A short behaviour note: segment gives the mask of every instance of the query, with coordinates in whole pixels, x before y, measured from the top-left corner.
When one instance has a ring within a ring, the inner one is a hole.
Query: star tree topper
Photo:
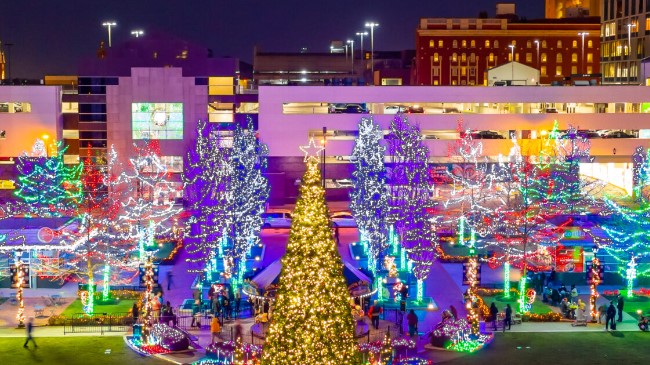
[[[300,150],[304,152],[305,153],[304,162],[306,162],[310,159],[314,159],[318,161],[320,154],[324,149],[323,145],[317,146],[313,137],[311,137],[307,146],[300,146]]]

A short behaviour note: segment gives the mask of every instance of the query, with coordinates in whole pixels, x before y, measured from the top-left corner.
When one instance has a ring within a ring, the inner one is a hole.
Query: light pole
[[[133,30],[132,32],[131,30],[131,35],[132,35],[137,38],[138,38],[144,34],[144,31],[142,30]]]
[[[112,44],[111,39],[111,28],[117,25],[116,22],[112,21],[108,21],[101,24],[106,27],[107,27],[108,31],[108,44],[109,48],[110,48]]]
[[[632,49],[631,44],[631,28],[636,26],[634,25],[636,24],[629,23],[628,25],[627,23],[628,33],[628,40],[627,61],[627,83],[630,84],[630,75],[631,53]]]
[[[347,43],[350,44],[351,48],[351,73],[354,74],[354,40],[347,40]]]
[[[372,82],[374,86],[374,28],[379,26],[379,23],[369,22],[365,24],[365,26],[370,28],[371,46],[371,72]]]
[[[357,32],[356,35],[360,37],[360,58],[362,66],[362,70],[361,74],[362,78],[365,78],[366,65],[365,60],[365,56],[363,46],[363,42],[364,36],[368,35],[369,34],[365,31],[361,32]]]
[[[514,53],[515,47],[516,46],[512,45],[507,46],[511,49],[511,85],[513,84],[514,78]]]
[[[344,45],[345,53],[345,58],[347,64],[348,56],[348,44],[346,44]]]
[[[587,73],[585,71],[584,50],[584,48],[585,36],[590,34],[587,32],[581,32],[577,34],[582,37],[582,43],[581,62],[581,68],[583,73]]]
[[[540,69],[540,58],[539,60],[540,53],[539,55],[540,45],[539,40],[535,40],[534,42],[536,46],[537,56],[536,60],[537,68]]]

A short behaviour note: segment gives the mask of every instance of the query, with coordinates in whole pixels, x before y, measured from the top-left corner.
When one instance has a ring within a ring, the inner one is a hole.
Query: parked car
[[[558,110],[555,108],[546,108],[545,111],[545,113],[558,113]]]
[[[337,103],[333,104],[329,104],[328,107],[328,112],[331,113],[343,113],[345,110],[347,106],[347,104],[343,103]]]
[[[602,138],[635,138],[635,136],[629,134],[623,131],[610,131],[602,136]]]
[[[368,113],[368,110],[364,109],[361,105],[357,104],[347,104],[346,108],[342,112],[342,113],[351,114],[360,113],[364,113],[362,114]]]
[[[475,139],[505,139],[505,137],[495,131],[485,130],[487,131],[481,131],[472,133],[472,138]]]
[[[357,227],[357,225],[355,219],[351,213],[347,212],[335,212],[337,213],[332,213],[331,218],[334,226],[337,227]]]
[[[413,105],[408,107],[408,113],[424,113],[424,109],[422,106],[418,105]]]
[[[278,211],[276,212],[268,212],[261,214],[264,221],[263,228],[290,228],[292,220],[291,213]]]
[[[388,105],[384,107],[384,114],[392,114],[403,113],[407,111],[407,109],[405,106],[401,105]]]

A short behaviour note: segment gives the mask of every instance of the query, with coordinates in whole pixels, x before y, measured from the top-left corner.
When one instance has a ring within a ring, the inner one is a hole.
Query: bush
[[[76,326],[91,325],[99,325],[100,323],[106,325],[110,324],[115,325],[133,325],[133,319],[131,314],[125,314],[116,316],[102,315],[94,316],[70,317],[58,315],[52,316],[48,318],[48,325],[53,326],[72,325]]]
[[[522,321],[527,322],[558,322],[562,320],[562,315],[558,313],[553,312],[549,312],[544,314],[526,313],[522,315]]]

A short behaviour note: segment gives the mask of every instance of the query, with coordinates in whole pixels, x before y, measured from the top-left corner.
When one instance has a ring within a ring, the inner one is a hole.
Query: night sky
[[[420,17],[476,17],[483,9],[493,18],[498,0],[298,0],[69,0],[1,0],[0,5],[0,41],[14,44],[12,51],[12,78],[42,78],[45,74],[54,75],[75,74],[80,58],[94,55],[100,41],[108,39],[106,28],[101,25],[103,21],[114,20],[119,24],[112,31],[113,46],[128,38],[133,29],[158,29],[212,49],[215,55],[238,57],[247,62],[252,62],[253,46],[257,44],[263,51],[276,52],[284,51],[295,52],[306,46],[310,52],[327,52],[331,40],[355,39],[357,48],[359,38],[353,35],[362,29],[366,21],[378,22],[381,26],[375,30],[375,50],[414,49],[416,27]],[[531,19],[544,17],[544,0],[520,0],[511,2],[517,3],[517,15]]]

